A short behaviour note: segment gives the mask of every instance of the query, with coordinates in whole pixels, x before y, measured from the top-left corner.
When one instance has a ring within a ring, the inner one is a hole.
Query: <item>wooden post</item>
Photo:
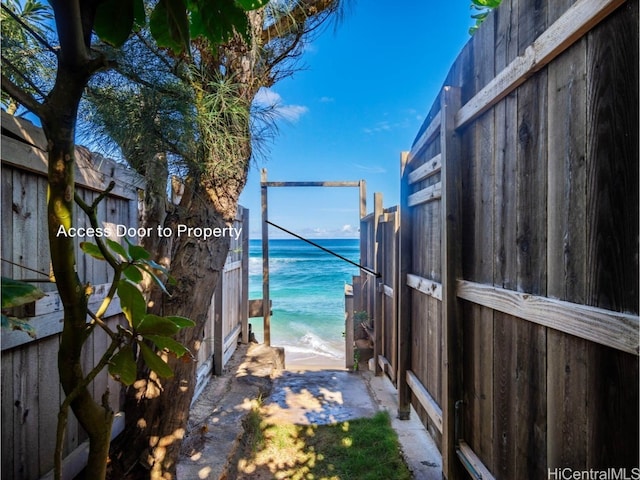
[[[264,344],[270,346],[271,342],[270,335],[270,308],[269,285],[269,255],[268,232],[268,226],[267,222],[268,218],[267,177],[267,170],[262,168],[261,175],[261,198],[262,220],[262,246],[263,268],[263,308]]]
[[[442,314],[443,360],[442,392],[443,430],[442,444],[443,474],[448,480],[462,478],[459,465],[456,459],[455,414],[455,402],[462,399],[462,323],[456,293],[456,282],[461,273],[460,246],[461,242],[460,207],[461,185],[461,169],[459,140],[455,131],[455,116],[461,106],[461,96],[460,89],[455,87],[444,87],[441,97],[441,137],[442,229],[441,245],[442,285]]]
[[[373,303],[374,309],[373,313],[374,323],[374,354],[375,375],[381,375],[382,373],[379,362],[379,357],[383,351],[384,311],[383,305],[384,295],[382,286],[384,282],[384,278],[376,279],[371,280],[376,282],[373,291]],[[381,216],[383,213],[383,198],[381,193],[377,192],[374,195],[374,206],[372,226],[373,232],[373,264],[372,269],[379,273],[382,265],[382,251],[379,225]]]
[[[214,374],[219,376],[223,374],[224,360],[224,341],[226,334],[224,330],[223,313],[223,297],[225,277],[224,269],[220,273],[220,275],[214,295],[213,322],[213,336],[214,358]]]
[[[249,209],[240,206],[242,214],[242,268],[241,305],[240,312],[242,329],[241,331],[242,343],[247,344],[249,340],[249,260],[250,255],[249,236]]]
[[[367,255],[364,254],[369,246],[367,236],[368,230],[364,228],[367,224],[362,220],[366,215],[366,183],[364,180],[360,180],[358,184],[359,190],[359,204],[360,226],[360,246],[359,250],[360,256],[360,264],[368,267],[372,267],[368,263]],[[362,298],[362,292],[359,291],[360,298]]]
[[[391,348],[391,356],[389,359],[392,365],[392,369],[394,373],[394,381],[397,385],[398,371],[398,291],[399,287],[398,270],[398,225],[399,223],[398,210],[396,207],[392,214],[393,222],[392,246],[387,248],[386,252],[391,261],[391,266],[390,271],[392,276],[391,285],[393,290],[392,305],[392,331],[389,333],[392,335]]]
[[[407,275],[412,271],[412,233],[411,214],[408,203],[409,191],[408,167],[409,159],[409,152],[402,152],[401,157],[400,223],[399,258],[399,277],[398,340],[398,365],[397,378],[398,400],[398,418],[402,420],[408,420],[410,415],[410,406],[411,394],[406,375],[407,370],[411,370],[411,315],[412,311],[411,292],[410,288],[407,284]]]
[[[345,285],[344,291],[345,295],[345,367],[350,370],[352,370],[354,366],[354,329],[353,316],[354,306],[353,287],[350,285]]]
[[[361,219],[365,217],[366,215],[366,181],[364,180],[360,180],[359,183],[359,194],[360,204],[359,202],[360,210],[360,217]]]

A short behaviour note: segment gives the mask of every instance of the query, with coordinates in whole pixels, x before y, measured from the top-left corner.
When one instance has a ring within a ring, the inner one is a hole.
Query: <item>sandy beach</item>
[[[330,358],[326,356],[309,353],[293,352],[287,351],[285,346],[285,368],[288,370],[345,370],[345,362],[344,358]]]

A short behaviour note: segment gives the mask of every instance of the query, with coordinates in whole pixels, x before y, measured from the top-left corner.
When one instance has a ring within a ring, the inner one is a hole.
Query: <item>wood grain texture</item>
[[[407,285],[416,290],[422,293],[433,297],[439,300],[442,300],[442,286],[440,283],[411,274],[407,274]]]
[[[413,372],[407,370],[407,381],[413,393],[421,404],[440,433],[442,433],[442,412],[441,408],[418,379]]]
[[[500,361],[494,362],[493,381],[494,412],[493,419],[493,450],[494,462],[492,472],[497,479],[510,479],[517,478],[516,469],[517,429],[518,420],[516,381],[517,370],[516,359],[517,331],[515,325],[516,320],[511,316],[497,312],[494,312],[494,326],[493,347],[494,357]],[[482,439],[486,441],[490,439]]]
[[[57,413],[58,405],[56,401],[60,396],[60,388],[57,364],[50,358],[55,358],[59,345],[59,337],[50,337],[38,343],[37,347],[38,355],[38,364],[39,406],[38,430],[38,459],[39,475],[45,474],[51,467],[55,449],[55,433],[57,426]]]
[[[548,327],[633,354],[638,355],[638,332],[640,321],[639,316],[632,314],[624,314],[603,309],[513,291],[465,281],[459,281],[457,293],[460,298],[509,314],[536,324]]]
[[[470,446],[487,467],[492,468],[494,463],[492,441],[494,424],[493,420],[494,414],[494,348],[493,339],[494,331],[493,318],[494,314],[491,309],[464,302],[463,311],[464,344],[463,348],[464,410],[464,438]]]
[[[4,472],[2,478],[8,478],[13,475],[15,462],[14,458],[13,451],[6,447],[15,443],[14,432],[14,423],[16,420],[16,410],[13,379],[14,371],[14,357],[12,354],[3,352],[0,361],[0,369],[2,381],[2,387],[0,390],[0,398],[2,403],[2,407],[0,417],[2,424],[0,431],[0,438],[5,448],[1,457],[1,472]]]
[[[546,236],[547,210],[546,206],[547,190],[547,117],[545,112],[547,99],[547,77],[545,71],[539,73],[520,88],[517,93],[518,103],[518,140],[516,152],[517,163],[516,172],[516,201],[517,289],[535,294],[546,294]]]
[[[412,184],[425,179],[432,175],[434,175],[441,170],[441,154],[436,154],[436,155],[414,170],[409,174],[409,183]]]
[[[587,415],[587,406],[589,402],[589,391],[587,387],[588,364],[587,359],[587,341],[551,329],[547,331],[547,397],[548,401],[547,414],[547,463],[549,468],[569,468],[577,470],[583,468],[587,457],[587,430],[589,422]]]
[[[638,119],[638,2],[626,2],[624,6],[613,14],[609,21],[596,27],[588,34],[587,65],[587,211],[591,213],[587,231],[587,255],[589,259],[586,275],[586,303],[606,309],[638,313]],[[613,351],[600,345],[588,344],[588,366],[587,388],[590,393],[587,413],[588,423],[587,465],[591,467],[624,466],[638,465],[638,360],[636,356]]]
[[[488,84],[466,103],[456,116],[456,127],[460,128],[475,119],[525,82],[530,76],[544,67],[592,28],[623,4],[626,0],[582,0],[578,2],[552,25],[549,29],[545,30],[543,26],[547,15],[547,2],[532,0],[526,3],[527,8],[521,8],[519,12],[526,12],[527,17],[521,16],[519,43],[519,55]],[[540,35],[536,40],[532,39],[536,34]]]

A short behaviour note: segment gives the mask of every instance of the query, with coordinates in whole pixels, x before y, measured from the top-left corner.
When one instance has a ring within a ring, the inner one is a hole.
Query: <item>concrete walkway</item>
[[[324,424],[372,416],[379,410],[388,410],[392,419],[392,425],[398,434],[405,460],[416,480],[441,480],[441,458],[437,448],[412,409],[410,421],[397,420],[397,393],[387,377],[376,377],[370,372],[351,372],[344,370],[323,370],[291,367],[283,371],[283,351],[260,345],[240,346],[228,366],[226,374],[213,379],[192,408],[187,435],[183,444],[183,454],[178,466],[178,480],[213,479],[217,480],[228,479],[228,471],[244,433],[242,421],[260,396],[264,400],[264,410],[268,421],[304,424]]]

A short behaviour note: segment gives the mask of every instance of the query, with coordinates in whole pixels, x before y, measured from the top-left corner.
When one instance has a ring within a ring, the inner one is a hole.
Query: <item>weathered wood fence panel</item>
[[[2,332],[1,384],[2,458],[2,479],[25,480],[51,478],[58,408],[64,397],[59,382],[57,360],[60,333],[62,329],[62,306],[54,284],[38,283],[48,296],[35,303],[30,321],[36,330],[37,338],[33,339],[23,332]],[[50,272],[50,258],[46,217],[47,161],[44,136],[40,130],[28,122],[10,116],[2,112],[1,214],[1,237],[2,275],[18,279],[47,279]],[[209,320],[199,354],[198,391],[203,388],[214,364],[221,369],[233,351],[241,333],[243,342],[248,339],[248,210],[240,207],[233,227],[242,228],[242,235],[231,241],[231,248],[213,305],[221,305],[222,334],[214,328],[214,316]],[[86,202],[93,200],[113,179],[117,185],[99,208],[98,221],[115,231],[118,225],[137,228],[139,195],[144,186],[142,179],[119,164],[78,147],[76,179],[77,191]],[[65,478],[72,478],[85,465],[87,453],[86,445],[87,435],[70,413],[65,441]],[[95,289],[88,306],[96,306],[106,294],[112,274],[105,264],[86,255],[79,255],[77,267],[81,280],[92,284]],[[104,370],[89,387],[95,398],[100,398],[108,388],[111,406],[116,410],[120,408],[120,384],[114,381]],[[107,347],[107,334],[98,329],[88,340],[83,350],[85,371],[91,370]],[[112,326],[124,320],[117,297],[107,312],[108,321]],[[88,227],[89,223],[82,211],[76,207],[77,227]],[[116,416],[114,435],[120,432],[124,424],[122,416]],[[76,245],[92,238],[80,236],[75,239]],[[222,348],[213,349],[220,337]],[[122,240],[114,235],[113,240]]]
[[[64,397],[59,382],[57,363],[59,335],[62,329],[62,307],[54,283],[38,283],[48,296],[35,303],[30,321],[38,334],[35,340],[22,332],[2,332],[2,472],[2,479],[36,479],[49,472],[53,465],[58,407]],[[47,189],[45,140],[41,130],[26,122],[2,113],[2,221],[1,225],[2,275],[13,278],[46,281],[50,273],[50,260],[46,214]],[[104,225],[137,227],[138,189],[145,185],[134,173],[125,174],[124,168],[114,162],[95,155],[82,148],[77,149],[77,177],[78,194],[89,203],[114,179],[116,187],[99,209],[98,220]],[[96,306],[104,297],[113,274],[105,263],[82,254],[77,261],[77,272],[82,281],[91,283],[95,289],[88,304]],[[78,449],[88,437],[71,413],[65,438],[65,454],[68,474],[82,467],[82,455]],[[120,386],[103,371],[89,387],[96,399],[108,391],[110,403],[117,411],[120,406]],[[83,350],[85,371],[90,370],[107,347],[107,334],[98,329],[88,340]],[[117,297],[107,312],[108,323],[112,326],[124,320]],[[88,227],[89,223],[82,211],[76,206],[77,227]],[[91,237],[77,236],[75,240],[76,245]],[[116,434],[120,428],[119,417],[113,429]]]
[[[639,292],[638,15],[638,1],[615,0],[504,0],[464,49],[452,67],[443,87],[409,153],[403,155],[399,245],[398,340],[387,338],[388,323],[382,329],[384,349],[394,342],[398,349],[397,379],[401,419],[411,401],[441,448],[445,478],[466,478],[465,470],[476,478],[547,478],[550,470],[567,468],[574,471],[639,468]],[[382,236],[377,250],[393,250]]]

